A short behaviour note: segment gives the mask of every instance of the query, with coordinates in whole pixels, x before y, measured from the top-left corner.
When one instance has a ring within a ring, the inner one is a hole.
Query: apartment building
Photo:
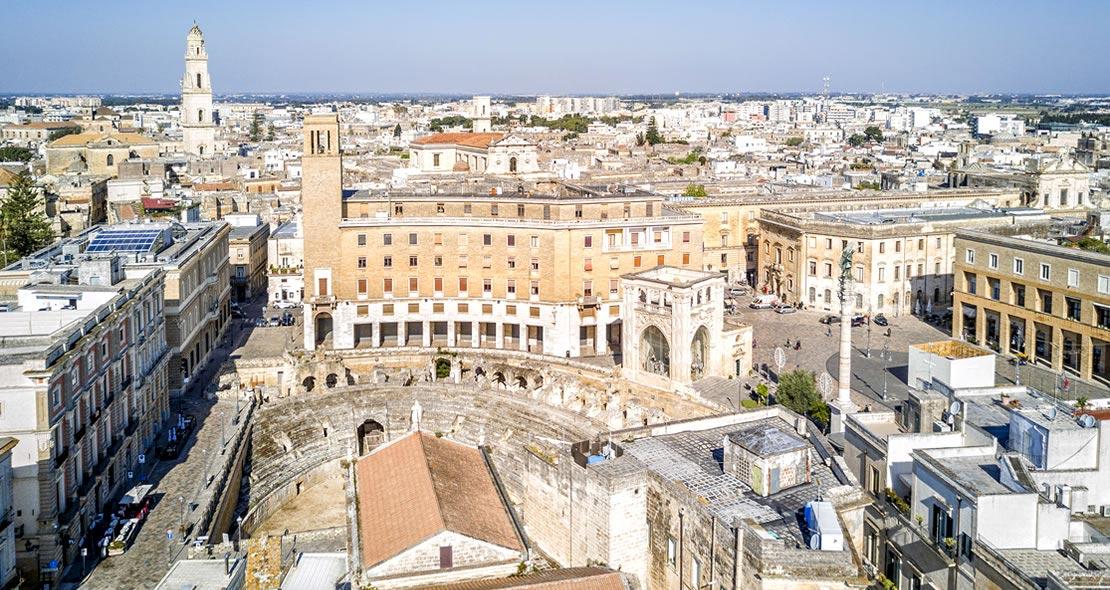
[[[700,270],[702,266],[702,219],[670,209],[661,196],[643,192],[612,192],[582,188],[559,195],[536,195],[524,193],[428,195],[342,191],[338,120],[334,114],[306,117],[303,181],[305,284],[305,347],[348,348],[388,346],[465,346],[503,348],[572,357],[606,353],[619,346],[622,299],[621,275],[664,265]]]
[[[122,257],[110,252],[84,255],[37,268],[15,292],[15,308],[0,315],[0,434],[19,441],[12,450],[14,522],[18,565],[26,578],[43,583],[54,582],[64,567],[78,559],[79,546],[95,517],[124,489],[138,481],[148,464],[139,460],[152,446],[164,420],[169,416],[170,359],[165,293],[165,272],[157,266],[141,270],[127,268]]]
[[[760,212],[769,207],[789,207],[820,206],[828,208],[857,207],[919,207],[966,206],[978,201],[997,207],[1010,207],[1020,204],[1020,194],[1017,190],[941,189],[924,193],[909,191],[829,191],[799,190],[774,194],[758,194],[738,196],[722,195],[704,198],[674,201],[671,205],[680,211],[701,216],[705,223],[703,234],[705,255],[703,270],[725,272],[730,282],[745,281],[753,286],[761,279],[760,265],[767,262],[759,260],[758,245],[761,232]]]
[[[263,223],[257,214],[236,214],[223,217],[231,226],[229,237],[229,259],[232,289],[232,297],[237,301],[246,301],[266,291],[267,281],[268,241],[270,233],[269,224]]]
[[[1035,363],[1103,385],[1110,385],[1110,256],[1074,247],[1059,246],[1055,241],[1021,236],[1010,237],[969,230],[957,232],[954,247],[956,253],[953,334],[984,345],[1001,354],[1021,356]]]
[[[228,260],[230,226],[224,221],[185,223],[170,221],[95,226],[70,238],[64,239],[0,271],[0,286],[7,285],[9,290],[30,281],[41,269],[72,264],[84,255],[117,254],[122,260],[128,277],[158,269],[164,272],[164,308],[167,341],[170,348],[170,393],[177,396],[207,363],[226,329],[230,315],[229,298],[231,288]]]
[[[839,309],[840,260],[845,249],[853,249],[853,307],[857,312],[893,315],[930,313],[948,307],[953,286],[952,270],[955,257],[954,234],[957,228],[1014,226],[1048,222],[1048,217],[1038,210],[980,207],[844,208],[833,209],[812,207],[766,209],[758,217],[763,230],[759,245],[760,275],[758,285],[787,303],[831,311]]]
[[[16,567],[16,557],[14,515],[14,484],[12,464],[12,451],[18,443],[16,439],[4,436],[0,441],[0,587],[10,587],[19,572]]]
[[[304,257],[303,252],[304,240],[300,221],[292,220],[279,226],[269,237],[267,245],[267,259],[269,267],[267,273],[267,298],[270,303],[288,302],[301,303],[304,290]]]

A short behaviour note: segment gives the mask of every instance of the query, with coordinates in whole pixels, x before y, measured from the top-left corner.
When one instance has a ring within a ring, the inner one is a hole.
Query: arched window
[[[669,377],[669,369],[670,355],[669,344],[666,338],[660,330],[654,326],[650,326],[643,331],[640,342],[641,364],[643,371]]]
[[[106,157],[106,166],[110,166],[114,165],[114,155],[109,153]]]
[[[509,160],[509,172],[514,173],[517,171],[517,158],[512,156]]]
[[[198,122],[202,123],[205,121],[204,116],[204,109],[198,109],[197,116],[197,118]]]
[[[198,88],[202,88],[202,76],[199,72],[196,75],[196,87]],[[199,48],[198,51],[199,53]]]

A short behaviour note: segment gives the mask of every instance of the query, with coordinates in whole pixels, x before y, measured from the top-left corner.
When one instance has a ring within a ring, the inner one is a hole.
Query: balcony
[[[55,454],[54,460],[54,464],[55,468],[60,468],[61,466],[69,456],[69,448],[64,448],[59,452]]]
[[[269,274],[272,276],[298,276],[303,274],[303,266],[283,266],[271,265],[269,268]]]

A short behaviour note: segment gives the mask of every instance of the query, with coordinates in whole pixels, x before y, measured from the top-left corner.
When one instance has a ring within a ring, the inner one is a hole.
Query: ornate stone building
[[[187,153],[200,156],[210,155],[214,152],[215,134],[212,113],[212,90],[207,65],[207,55],[203,33],[195,22],[188,34],[185,58],[185,72],[182,81],[182,98],[180,120],[183,131],[184,149]]]

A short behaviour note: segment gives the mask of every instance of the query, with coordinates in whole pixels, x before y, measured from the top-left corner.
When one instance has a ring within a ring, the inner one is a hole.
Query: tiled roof
[[[440,133],[422,137],[412,141],[412,145],[433,145],[450,144],[481,148],[488,148],[490,144],[502,138],[504,134],[495,132],[483,133],[452,132],[454,133]]]
[[[58,139],[50,143],[48,147],[77,147],[109,139],[113,139],[123,144],[130,145],[147,145],[156,143],[148,137],[135,133],[110,133],[88,132],[86,133],[73,134]]]
[[[505,590],[515,588],[527,588],[535,590],[624,590],[625,587],[620,573],[609,569],[598,567],[577,567],[552,570],[532,575],[476,580],[458,583],[426,587],[422,590]]]
[[[57,129],[80,128],[79,124],[75,122],[30,122],[23,124],[15,124],[6,126],[6,128],[13,129]]]
[[[363,568],[370,568],[395,556],[442,531],[447,530],[478,540],[515,550],[523,549],[479,449],[421,432],[413,433],[376,449],[357,463],[358,532],[361,546]]]

